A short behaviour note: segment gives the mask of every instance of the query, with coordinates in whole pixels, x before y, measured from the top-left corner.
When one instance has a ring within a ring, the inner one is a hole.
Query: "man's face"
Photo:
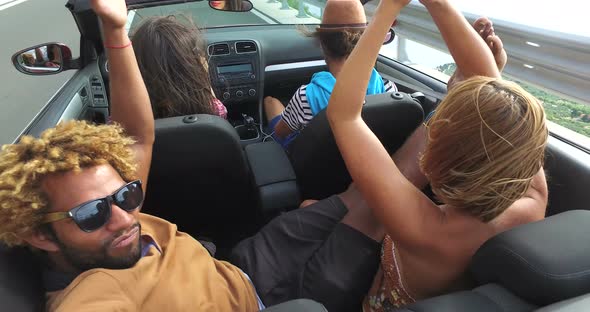
[[[111,208],[111,217],[105,225],[95,231],[88,233],[81,230],[72,218],[68,218],[50,224],[55,235],[54,239],[59,249],[57,257],[63,259],[63,265],[82,271],[94,268],[121,269],[132,267],[139,260],[141,251],[140,237],[141,229],[138,219],[138,210],[129,213],[114,204]],[[126,183],[110,165],[102,165],[84,169],[78,173],[70,172],[63,174],[51,175],[43,180],[42,187],[48,196],[50,212],[65,212],[85,202],[110,195]]]

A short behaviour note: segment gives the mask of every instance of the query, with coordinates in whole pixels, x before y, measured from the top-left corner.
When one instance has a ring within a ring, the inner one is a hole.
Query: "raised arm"
[[[91,6],[99,17],[102,24],[103,38],[109,60],[111,115],[111,120],[118,123],[125,129],[126,133],[137,141],[133,147],[138,163],[138,176],[146,186],[151,160],[152,150],[155,136],[154,127],[154,119],[148,94],[144,83],[131,45],[125,29],[125,25],[127,18],[127,9],[125,0],[91,0]]]
[[[452,4],[450,0],[419,0],[428,10],[439,30],[444,40],[464,79],[475,76],[501,77],[493,56],[485,41],[481,37],[471,26],[458,9]]]
[[[425,247],[433,241],[430,237],[440,237],[444,235],[436,235],[440,222],[441,212],[434,204],[405,178],[380,142],[360,117],[366,90],[360,86],[367,85],[382,42],[392,22],[409,0],[382,0],[371,22],[341,70],[327,109],[328,118],[338,146],[348,169],[356,185],[375,214],[395,241],[403,245]]]
[[[406,141],[392,156],[394,161],[406,178],[412,182],[417,188],[422,189],[428,184],[427,178],[421,171],[419,167],[419,156],[424,151],[427,136],[425,126],[421,124]],[[484,41],[493,55],[498,71],[501,73],[507,62],[507,55],[504,49],[502,40],[495,34],[492,21],[485,17],[480,17],[473,23],[473,28]],[[448,90],[458,83],[465,79],[460,70],[456,69],[447,86]]]
[[[548,204],[548,189],[544,170],[542,167],[533,178],[529,187],[529,188],[523,197],[513,203],[510,207],[491,222],[498,230],[503,231],[525,223],[533,222],[541,220],[545,217],[547,204]]]

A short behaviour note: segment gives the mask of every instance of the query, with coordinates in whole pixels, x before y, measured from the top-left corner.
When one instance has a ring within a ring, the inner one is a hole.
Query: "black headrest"
[[[39,266],[33,257],[32,253],[27,248],[10,248],[0,245],[0,303],[2,311],[42,311],[44,306],[44,290]]]
[[[252,214],[254,204],[251,198],[252,186],[248,165],[237,132],[228,121],[213,115],[200,114],[160,119],[155,120],[155,141],[153,149],[151,166],[144,208],[144,212],[155,215],[177,224],[180,230],[196,236],[207,236],[219,245],[226,241],[232,240],[239,234],[239,230],[232,231],[239,218],[244,222],[244,217]]]
[[[226,166],[233,163],[235,158],[241,158],[243,162],[235,165],[241,165],[245,164],[238,134],[230,123],[220,117],[212,115],[201,114],[159,119],[155,120],[155,131],[156,137],[153,154],[151,176],[167,175],[171,171],[195,169],[213,171],[222,166]]]
[[[537,222],[520,226],[500,234],[486,242],[477,252],[472,261],[471,270],[478,282],[483,283],[495,282],[502,285],[517,295],[532,303],[542,306],[584,294],[590,292],[590,245],[586,242],[590,235],[590,211],[577,210],[562,213]]]
[[[352,180],[350,176],[336,144],[324,110],[316,116],[312,120],[290,145],[289,154],[303,198],[322,199],[345,190]],[[423,111],[421,105],[406,93],[386,93],[382,94],[367,96],[366,103],[363,108],[362,115],[363,119],[388,151],[392,153],[403,144],[405,140],[420,123],[423,119]]]

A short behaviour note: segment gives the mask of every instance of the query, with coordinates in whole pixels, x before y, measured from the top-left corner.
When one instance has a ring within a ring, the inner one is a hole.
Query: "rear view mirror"
[[[209,6],[214,9],[222,11],[241,12],[246,12],[251,11],[253,7],[252,3],[248,0],[209,0]]]
[[[35,46],[19,51],[12,56],[12,62],[17,70],[23,73],[31,75],[47,75],[56,74],[68,69],[72,59],[72,53],[68,47],[59,43],[49,43]]]

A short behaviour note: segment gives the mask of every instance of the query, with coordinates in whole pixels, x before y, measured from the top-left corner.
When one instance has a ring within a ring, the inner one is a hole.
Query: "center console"
[[[212,85],[217,96],[225,105],[239,110],[241,108],[234,106],[246,104],[249,102],[258,102],[259,88],[260,59],[258,46],[253,40],[241,40],[239,41],[230,41],[213,43],[208,46],[209,60],[209,70],[211,77]]]
[[[233,124],[243,143],[252,143],[259,140],[260,134],[256,125],[260,122],[251,116],[257,116],[258,109],[262,93],[260,61],[260,53],[257,42],[250,40],[234,40],[232,41],[215,42],[208,45],[209,65],[209,71],[213,89],[218,99],[222,101],[228,110],[228,120]]]

